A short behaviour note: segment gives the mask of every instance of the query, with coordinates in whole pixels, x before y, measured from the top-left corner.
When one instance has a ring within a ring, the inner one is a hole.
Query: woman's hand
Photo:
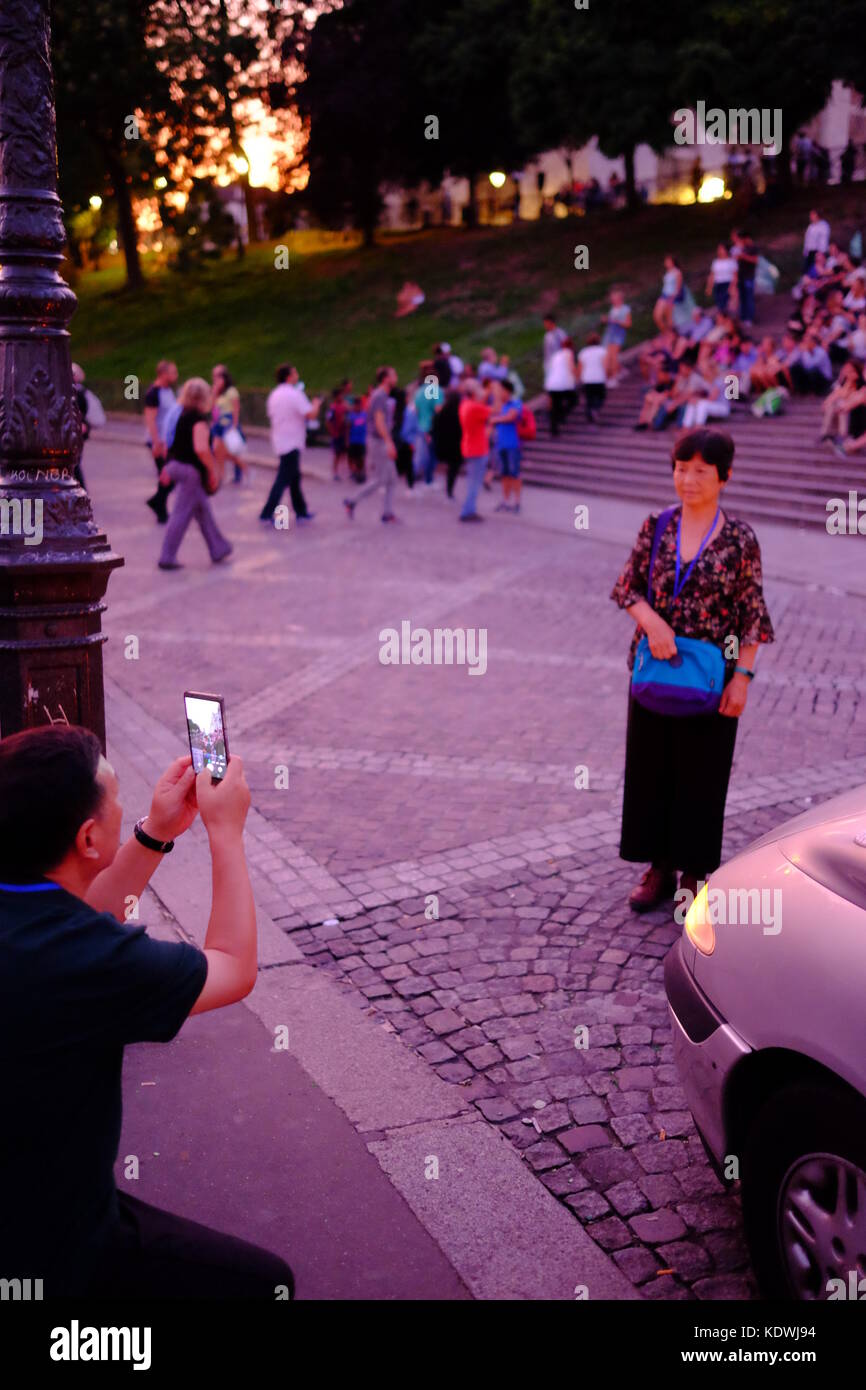
[[[170,473],[167,466],[161,469],[159,476],[159,482],[165,487],[169,487],[172,481]]]
[[[658,659],[667,660],[673,657],[677,651],[675,633],[668,623],[658,615],[654,615],[653,621],[645,629],[652,655]]]
[[[750,683],[748,677],[736,672],[724,688],[719,707],[720,714],[735,718],[740,716],[745,708]]]

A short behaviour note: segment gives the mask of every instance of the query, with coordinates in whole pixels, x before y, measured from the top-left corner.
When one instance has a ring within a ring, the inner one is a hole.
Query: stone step
[[[736,440],[735,468],[737,476],[758,473],[777,484],[815,484],[822,487],[836,478],[849,478],[852,486],[862,475],[862,463],[856,456],[846,459],[823,447],[820,452],[813,446],[796,450],[789,448],[765,449]],[[674,436],[669,436],[663,441],[656,435],[645,443],[626,445],[622,440],[600,436],[580,442],[552,444],[524,455],[524,472],[543,465],[566,469],[580,465],[616,466],[618,471],[634,466],[638,471],[656,470],[661,462],[668,463]]]
[[[729,505],[746,519],[784,521],[799,526],[825,527],[827,500],[857,489],[862,469],[856,457],[846,461],[820,440],[821,404],[814,398],[795,398],[789,401],[784,415],[762,420],[752,416],[748,402],[736,403],[729,418],[718,425],[731,433],[736,443],[735,470],[725,492]],[[677,432],[674,426],[662,433],[633,430],[646,387],[642,379],[633,374],[623,386],[609,392],[599,427],[586,424],[578,405],[556,438],[551,437],[545,409],[539,410],[539,437],[524,447],[523,473],[529,482],[592,494],[641,500],[658,506],[661,494],[670,490],[666,474],[670,454]]]
[[[824,502],[812,504],[801,498],[779,500],[778,494],[758,497],[726,490],[726,504],[732,514],[750,522],[770,521],[792,525],[799,528],[826,529],[827,512]],[[564,480],[561,476],[551,476],[541,471],[530,478],[535,486],[555,488],[561,490],[567,486],[573,490],[576,497],[599,495],[647,503],[647,511],[659,509],[666,500],[669,506],[674,499],[663,499],[658,488],[629,486],[612,483],[599,488],[593,480],[588,480],[585,491],[581,488],[579,479]]]

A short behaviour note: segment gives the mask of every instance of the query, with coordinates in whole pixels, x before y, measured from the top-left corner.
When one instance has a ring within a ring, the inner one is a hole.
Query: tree
[[[166,122],[173,107],[168,77],[157,68],[156,55],[147,42],[148,0],[129,0],[120,8],[110,0],[90,0],[86,8],[68,5],[55,7],[53,26],[53,57],[55,73],[61,198],[70,214],[86,206],[91,196],[113,197],[116,204],[119,236],[125,257],[128,286],[136,289],[142,282],[132,195],[148,188],[155,168],[154,148],[143,138],[134,112],[145,109],[152,123]]]
[[[342,8],[320,15],[312,26],[297,29],[292,52],[304,74],[296,89],[298,111],[310,134],[305,157],[309,170],[309,200],[316,214],[326,223],[342,222],[349,218],[361,229],[366,246],[372,242],[382,209],[382,185],[389,181],[413,182],[425,174],[424,103],[407,38],[417,21],[415,0],[348,0]]]
[[[84,208],[94,193],[114,201],[130,288],[142,285],[133,198],[154,195],[154,176],[164,177],[173,188],[188,191],[204,165],[223,169],[232,154],[246,195],[250,238],[258,236],[243,140],[248,123],[260,113],[257,103],[268,104],[284,21],[282,13],[263,15],[255,0],[130,0],[118,7],[113,0],[88,0],[87,6],[56,6],[53,28],[61,196],[71,215]],[[274,119],[288,127],[293,116],[285,110]]]
[[[829,9],[826,0],[743,0],[719,11],[718,33],[730,56],[730,80],[725,90],[724,106],[765,108],[782,112],[782,152],[777,166],[783,181],[790,178],[790,141],[800,128],[823,109],[830,95],[834,78],[855,78],[858,66],[861,81],[866,75],[862,60],[866,5],[860,0]]]
[[[426,162],[435,179],[446,171],[469,181],[469,222],[477,222],[477,182],[479,175],[494,169],[510,170],[519,167],[530,150],[522,122],[514,117],[511,88],[517,55],[526,47],[525,4],[520,0],[440,0],[422,25],[414,24],[411,46],[427,113],[438,119],[438,140],[430,142]]]
[[[596,135],[600,150],[609,158],[623,157],[628,206],[638,206],[634,159],[637,146],[645,142],[659,154],[672,143],[672,113],[708,93],[702,83],[707,73],[730,62],[721,45],[692,39],[695,9],[690,0],[668,0],[664,6],[640,6],[632,0],[609,0],[579,12],[544,0],[531,0],[524,41],[519,47],[511,93],[513,118],[533,153],[560,145],[578,149]]]
[[[179,92],[184,115],[180,147],[187,146],[187,164],[202,156],[219,165],[231,157],[244,192],[249,239],[258,240],[255,194],[250,182],[250,161],[243,144],[245,126],[257,104],[268,101],[271,51],[268,40],[274,26],[265,22],[255,0],[153,0],[151,7],[151,41],[161,47],[161,63]]]

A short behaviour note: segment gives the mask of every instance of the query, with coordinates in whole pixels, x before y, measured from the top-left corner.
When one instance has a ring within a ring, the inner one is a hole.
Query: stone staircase
[[[736,444],[734,467],[724,496],[732,512],[746,520],[762,520],[825,528],[828,498],[847,498],[851,488],[866,493],[866,453],[842,458],[827,444],[820,444],[821,408],[817,398],[790,398],[784,415],[756,420],[747,401],[733,402],[731,416],[718,424],[731,432]],[[575,493],[619,497],[661,505],[673,497],[669,456],[677,431],[673,425],[663,432],[634,432],[646,385],[632,356],[628,377],[619,387],[609,390],[599,425],[586,423],[582,403],[574,410],[558,438],[551,438],[546,411],[538,411],[538,438],[524,446],[523,476],[534,484],[567,489]],[[761,323],[758,331],[774,332],[775,325]]]

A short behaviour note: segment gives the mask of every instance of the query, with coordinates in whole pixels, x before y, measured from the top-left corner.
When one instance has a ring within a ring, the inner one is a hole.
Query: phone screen
[[[220,780],[225,776],[229,757],[224,711],[224,702],[222,696],[193,692],[185,692],[184,699],[191,755],[195,773],[209,769],[214,780]]]

